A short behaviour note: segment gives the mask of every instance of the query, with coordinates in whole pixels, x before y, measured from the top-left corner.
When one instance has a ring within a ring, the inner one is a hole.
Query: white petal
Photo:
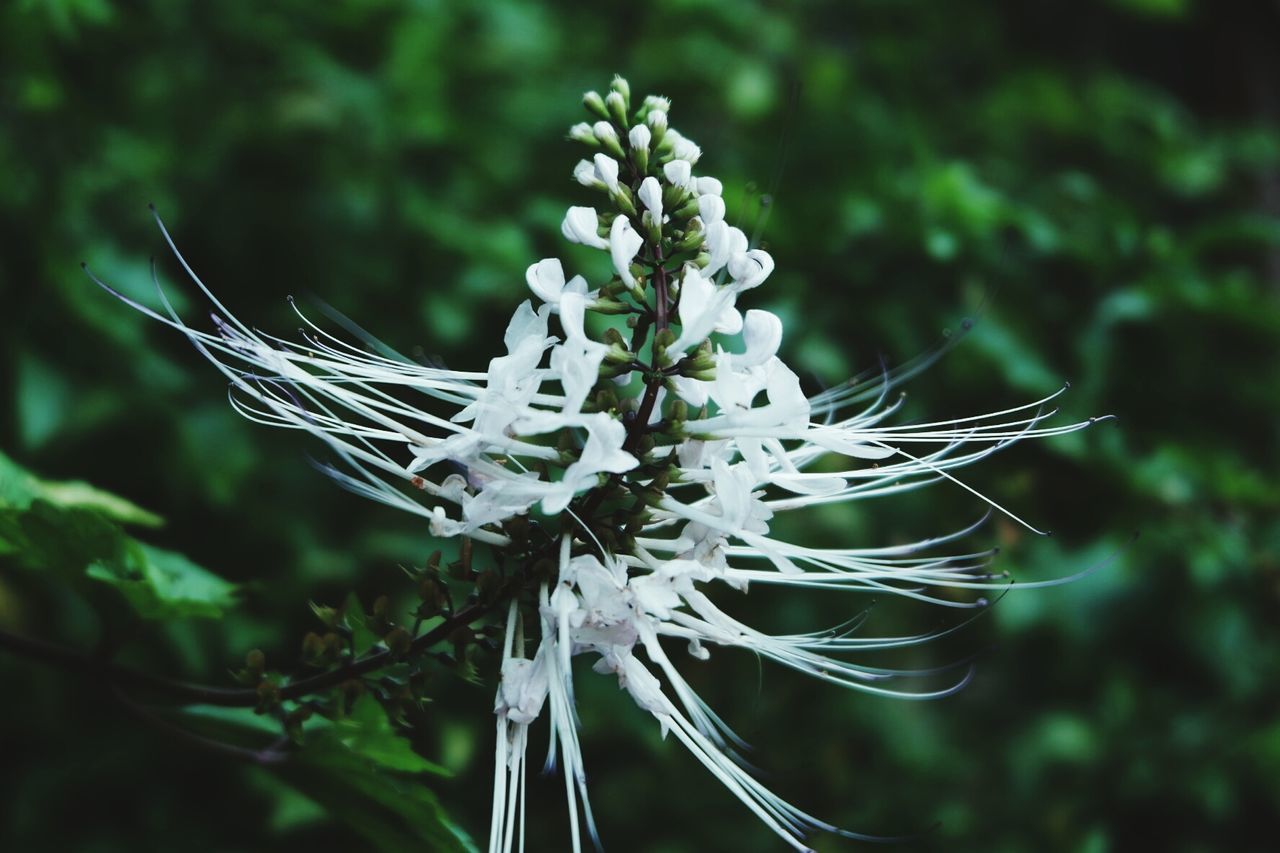
[[[564,272],[560,260],[555,258],[549,258],[540,261],[530,266],[526,273],[526,280],[532,292],[545,302],[553,305],[558,304],[565,286]]]
[[[704,194],[699,197],[698,201],[699,215],[705,227],[709,227],[714,224],[723,220],[725,215],[725,205],[723,201],[718,195]]]
[[[613,221],[610,232],[609,245],[614,268],[623,282],[630,286],[634,286],[635,280],[629,269],[632,261],[643,244],[643,238],[634,229],[626,216],[618,215]]]
[[[774,261],[768,253],[758,249],[732,254],[728,262],[728,268],[730,275],[735,281],[737,287],[742,290],[754,288],[764,282],[774,269]]]
[[[691,183],[692,175],[691,165],[687,160],[676,159],[668,162],[663,168],[664,174],[669,184],[682,189],[687,189]]]
[[[656,178],[651,176],[645,178],[640,187],[638,193],[640,200],[652,215],[655,223],[661,224],[663,213],[662,188]]]
[[[576,206],[569,208],[562,223],[561,229],[564,236],[573,242],[599,249],[608,249],[608,242],[598,234],[598,218],[595,208]]]
[[[594,163],[596,176],[611,193],[617,193],[619,189],[618,177],[619,173],[619,165],[616,160],[602,153],[597,153],[594,157]]]
[[[648,126],[642,124],[638,124],[631,129],[629,133],[629,140],[630,144],[633,149],[647,151],[651,141],[651,132]]]

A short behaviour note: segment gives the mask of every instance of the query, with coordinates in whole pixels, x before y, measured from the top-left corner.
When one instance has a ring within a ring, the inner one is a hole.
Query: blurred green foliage
[[[434,545],[419,524],[327,486],[294,439],[236,419],[219,379],[181,339],[116,303],[80,274],[81,258],[132,297],[152,299],[148,256],[165,252],[144,205],[154,201],[197,269],[242,317],[276,333],[294,328],[286,294],[327,301],[397,349],[482,366],[534,260],[558,254],[577,267],[596,262],[562,243],[557,227],[564,208],[585,198],[568,176],[578,152],[563,139],[582,93],[622,71],[637,90],[671,96],[673,123],[705,148],[702,170],[725,179],[728,206],[777,259],[778,271],[751,303],[783,315],[788,359],[822,383],[924,350],[967,314],[979,320],[966,342],[912,386],[911,416],[964,415],[1022,401],[1073,381],[1063,404],[1073,417],[1115,412],[1120,422],[993,460],[967,480],[1058,536],[1033,542],[997,519],[977,540],[1005,545],[1004,565],[1020,580],[1059,578],[1120,552],[1106,570],[1063,588],[1012,593],[950,644],[904,660],[937,664],[977,655],[978,679],[955,699],[916,705],[840,693],[726,652],[689,667],[691,683],[751,741],[772,785],[824,818],[860,831],[893,834],[941,826],[908,847],[987,850],[1264,850],[1280,813],[1280,477],[1280,16],[1273,4],[1174,0],[987,2],[653,0],[624,7],[582,2],[402,0],[201,4],[135,0],[16,0],[0,8],[0,449],[42,476],[89,481],[119,496],[0,470],[0,628],[90,649],[111,633],[129,662],[155,672],[219,683],[252,646],[289,662],[313,620],[307,602],[406,595],[400,564],[421,564]],[[459,837],[440,811],[481,837],[487,824],[492,690],[442,672],[409,754],[387,745],[397,769],[448,768],[426,786],[342,765],[371,758],[335,734],[328,769],[285,776],[192,749],[124,713],[99,683],[7,655],[0,847],[25,850],[445,849]],[[606,680],[582,679],[580,697],[594,803],[610,850],[778,850],[778,845]],[[916,538],[962,525],[981,509],[963,492],[945,489],[873,505],[828,510],[783,533],[817,542]],[[79,541],[59,525],[96,524],[101,554],[75,554],[59,583],[14,553],[23,521],[47,527],[51,544]],[[764,589],[734,606],[793,631],[848,618],[849,598],[770,597]],[[565,848],[560,785],[532,778],[531,850]],[[872,611],[871,631],[918,630],[943,625],[935,612],[882,602]],[[197,317],[202,305],[170,260],[160,261],[177,309]],[[135,620],[127,603],[147,614],[223,617]],[[854,846],[822,837],[820,851]]]

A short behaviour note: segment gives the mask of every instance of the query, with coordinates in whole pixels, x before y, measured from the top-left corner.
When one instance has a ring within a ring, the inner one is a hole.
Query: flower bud
[[[595,136],[591,125],[585,122],[581,122],[572,126],[568,134],[569,139],[594,147],[598,147],[599,143]]]
[[[686,191],[692,187],[692,177],[691,162],[681,159],[673,159],[664,165],[663,172],[669,184]]]
[[[652,215],[655,224],[660,230],[663,213],[663,207],[662,188],[657,179],[651,176],[644,179],[638,191],[638,195],[641,202]]]
[[[690,222],[683,237],[677,245],[677,251],[691,251],[701,247],[705,239],[705,234],[701,223],[696,220]]]
[[[664,137],[662,146],[664,151],[669,150],[672,158],[685,160],[692,164],[696,164],[702,153],[700,147],[680,134],[673,129],[669,129]]]
[[[609,116],[604,100],[598,92],[592,91],[588,91],[583,96],[583,103],[586,108],[600,117],[607,120]]]
[[[656,150],[663,144],[665,136],[668,130],[668,117],[666,111],[654,110],[649,113],[646,117],[646,123],[652,133],[651,146],[651,150]]]
[[[650,95],[644,99],[643,105],[646,110],[650,112],[655,111],[660,111],[664,113],[669,113],[670,107],[670,100],[662,96]]]
[[[652,133],[646,124],[638,124],[629,131],[629,139],[632,159],[640,173],[647,172],[649,149]]]
[[[627,109],[626,99],[619,93],[615,91],[610,93],[605,99],[606,107],[609,117],[621,127],[625,129],[629,126],[626,113]]]
[[[612,124],[606,121],[598,121],[593,125],[592,130],[595,139],[612,155],[619,158],[625,158],[625,153],[621,146],[618,135]]]
[[[615,75],[610,86],[612,93],[616,93],[623,99],[624,109],[629,109],[631,98],[631,90],[628,81],[620,75]]]

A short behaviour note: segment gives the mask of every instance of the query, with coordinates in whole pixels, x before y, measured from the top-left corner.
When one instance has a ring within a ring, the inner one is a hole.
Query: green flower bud
[[[626,100],[622,95],[615,91],[610,93],[605,99],[606,108],[610,118],[622,128],[629,128],[629,123],[627,116],[627,104]]]
[[[606,121],[597,121],[592,128],[593,138],[611,155],[621,160],[626,156],[617,133],[612,124]]]
[[[692,251],[701,248],[705,240],[705,236],[700,223],[691,221],[684,235],[676,244],[677,251]]]
[[[634,199],[630,188],[625,184],[620,183],[618,187],[618,191],[610,194],[610,198],[619,209],[626,215],[634,220],[637,215],[637,211],[634,203]]]
[[[687,221],[699,214],[699,208],[696,199],[692,199],[672,211],[671,216],[673,220],[683,221]]]
[[[594,134],[592,126],[589,123],[581,122],[571,127],[567,138],[585,144],[593,148],[599,147],[599,143]]]
[[[631,99],[631,90],[628,81],[620,75],[615,75],[611,83],[610,88],[613,93],[617,93],[623,100],[624,104],[624,108],[629,110]]]
[[[656,150],[663,145],[668,129],[667,111],[653,110],[647,114],[645,121],[651,132],[651,150]]]
[[[589,91],[583,94],[583,103],[586,108],[597,115],[602,119],[608,120],[610,116],[605,104],[604,100],[598,92],[593,91]]]

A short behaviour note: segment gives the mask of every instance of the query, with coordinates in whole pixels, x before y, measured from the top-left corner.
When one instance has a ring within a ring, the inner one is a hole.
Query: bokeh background
[[[399,564],[420,564],[433,546],[420,524],[333,488],[307,466],[307,445],[235,418],[220,378],[181,339],[114,302],[79,272],[81,259],[127,292],[150,299],[148,259],[165,248],[145,206],[154,201],[194,265],[240,315],[268,331],[292,332],[287,294],[328,302],[395,347],[465,366],[486,364],[532,261],[555,254],[579,262],[557,233],[564,207],[588,198],[568,175],[579,153],[562,135],[581,115],[580,94],[624,72],[637,92],[670,96],[673,123],[706,150],[700,170],[724,178],[730,209],[777,259],[778,273],[748,301],[785,317],[785,354],[814,385],[925,351],[968,316],[978,321],[963,343],[911,386],[910,416],[952,417],[1034,399],[1071,380],[1066,415],[1119,414],[1119,421],[1067,439],[1016,448],[968,474],[968,481],[1057,535],[1039,540],[996,518],[972,541],[1003,546],[1001,565],[1022,581],[1063,577],[1113,555],[1105,570],[1065,587],[1012,593],[962,633],[906,662],[941,664],[976,656],[979,674],[964,693],[937,703],[905,703],[841,692],[725,651],[686,667],[695,685],[751,742],[772,786],[827,819],[866,833],[930,831],[907,850],[1268,850],[1280,812],[1280,224],[1280,4],[1223,0],[730,2],[659,0],[631,3],[393,0],[179,3],[157,0],[11,0],[0,8],[0,450],[43,477],[85,479],[164,516],[165,526],[135,533],[249,587],[225,618],[127,625],[123,657],[154,672],[225,684],[249,647],[288,661],[311,623],[308,602],[405,592]],[[4,654],[0,848],[23,851],[432,849],[370,832],[303,797],[268,771],[190,748],[128,715],[98,682]],[[609,850],[779,850],[781,845],[605,679],[581,678],[581,705],[593,800]],[[443,673],[415,747],[457,775],[427,781],[457,823],[483,838],[489,809],[492,689]],[[982,514],[971,496],[948,488],[811,516],[784,532],[816,542],[908,540],[954,528]],[[0,556],[0,628],[88,649],[105,630],[92,600]],[[836,622],[865,605],[843,596],[774,596],[762,588],[740,606],[761,620],[796,631]],[[562,785],[534,777],[530,849],[567,849]],[[883,603],[872,610],[870,631],[942,627],[949,614]],[[199,296],[165,257],[160,268],[179,307],[199,317]],[[820,851],[857,850],[857,843],[817,837]]]

